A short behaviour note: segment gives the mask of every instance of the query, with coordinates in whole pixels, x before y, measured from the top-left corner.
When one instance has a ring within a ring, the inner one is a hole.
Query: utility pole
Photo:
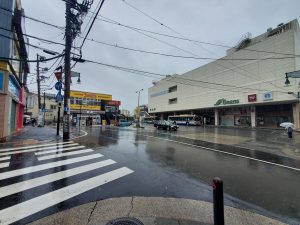
[[[41,107],[41,100],[40,85],[40,76],[39,71],[40,73],[39,66],[39,62],[40,58],[38,54],[37,55],[37,69],[36,67],[37,73],[37,80],[38,96],[38,108],[40,111]]]
[[[65,75],[65,79],[64,88],[65,86],[64,93],[64,97],[63,126],[63,140],[68,140],[70,137],[70,111],[69,107],[70,99],[70,55],[72,43],[72,39],[71,18],[71,5],[70,1],[66,1],[66,18],[65,39],[65,70],[64,68]]]
[[[43,98],[44,101],[43,106],[43,124],[45,127],[45,114],[46,110],[45,99],[45,92],[44,90],[43,96],[44,100]]]
[[[137,117],[138,121],[138,127],[140,127],[140,92],[144,90],[142,89],[141,89],[138,91],[135,92],[138,93],[138,111],[137,109],[138,113],[138,117],[137,115],[138,119]]]

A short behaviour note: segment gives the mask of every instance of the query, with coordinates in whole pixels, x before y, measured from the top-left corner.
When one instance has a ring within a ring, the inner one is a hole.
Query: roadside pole
[[[41,106],[41,102],[40,87],[40,81],[39,66],[39,60],[40,58],[38,54],[37,55],[37,63],[36,67],[37,73],[37,81],[38,97],[38,107],[40,113]]]
[[[59,102],[58,105],[57,122],[57,131],[56,135],[59,136],[60,122],[60,114],[61,102]]]
[[[72,39],[71,18],[71,3],[70,1],[66,1],[66,19],[65,40],[65,66],[64,70],[65,74],[64,91],[64,101],[63,122],[63,140],[68,140],[70,137],[70,111],[69,107],[70,95],[70,55],[72,43]]]
[[[44,90],[43,97],[43,103],[44,101],[43,106],[43,126],[45,126],[45,114],[46,110],[45,99],[45,92]]]

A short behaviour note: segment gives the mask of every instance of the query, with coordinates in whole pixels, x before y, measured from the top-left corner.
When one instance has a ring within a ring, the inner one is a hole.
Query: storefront
[[[257,122],[257,126],[264,127],[279,127],[280,123],[285,122],[293,122],[293,108],[292,104],[281,104],[277,105],[269,105],[257,106],[256,108],[256,112],[257,116],[256,118]]]
[[[23,118],[23,115],[19,116],[19,110],[20,92],[20,88],[12,75],[9,76],[8,85],[9,97],[10,107],[9,112],[10,110],[9,117],[9,122],[10,134],[14,133],[17,129],[19,117]]]
[[[242,107],[225,108],[219,109],[219,117],[220,125],[225,126],[251,126],[251,107],[249,106],[240,106]]]

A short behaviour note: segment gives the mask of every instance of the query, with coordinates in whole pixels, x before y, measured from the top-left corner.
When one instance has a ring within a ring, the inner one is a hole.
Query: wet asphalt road
[[[75,140],[74,141],[104,155],[101,160],[112,159],[118,163],[47,184],[42,185],[25,191],[0,198],[0,210],[4,209],[17,203],[35,198],[42,193],[46,193],[94,176],[100,173],[104,173],[122,167],[126,167],[134,171],[133,173],[111,182],[41,211],[18,222],[15,224],[24,224],[50,214],[88,202],[114,197],[133,196],[155,196],[185,198],[212,201],[212,190],[211,185],[213,177],[217,176],[223,178],[225,193],[225,204],[231,206],[245,209],[279,219],[292,224],[300,224],[300,171],[290,169],[245,158],[213,151],[203,148],[175,142],[173,137],[169,133],[152,129],[138,130],[131,128],[101,127],[87,128],[88,135]],[[38,164],[36,157],[33,153],[25,153],[12,156],[9,168],[1,168],[0,172],[8,171]],[[33,173],[28,175],[15,177],[1,180],[0,187],[17,182],[52,173],[58,169],[54,168]],[[98,161],[95,159],[63,166],[59,171],[77,167]],[[67,156],[62,159],[76,158],[74,156]],[[58,159],[49,159],[44,162],[52,162]],[[299,162],[295,161],[293,165],[298,166]]]

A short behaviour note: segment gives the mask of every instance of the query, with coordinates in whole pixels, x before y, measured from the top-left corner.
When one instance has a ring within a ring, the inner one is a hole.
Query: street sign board
[[[58,81],[61,80],[62,80],[62,72],[55,72],[55,75]]]
[[[56,82],[55,87],[56,90],[60,91],[62,88],[62,83],[60,82]]]
[[[58,92],[55,98],[56,100],[56,102],[62,102],[63,100],[63,94],[62,96],[61,92]]]
[[[287,77],[294,78],[300,78],[300,70],[296,71],[294,71],[292,72],[286,73]]]
[[[80,77],[80,73],[78,72],[71,71],[71,77]]]

